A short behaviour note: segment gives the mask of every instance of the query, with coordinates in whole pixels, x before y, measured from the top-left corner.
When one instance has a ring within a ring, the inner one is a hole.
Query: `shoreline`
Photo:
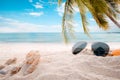
[[[73,43],[68,44],[60,43],[0,43],[0,55],[2,58],[0,58],[0,63],[2,59],[3,58],[6,57],[4,58],[9,58],[11,57],[9,56],[14,57],[18,55],[22,55],[21,56],[27,55],[25,54],[32,50],[36,50],[40,52],[41,53],[43,53],[40,55],[45,55],[50,53],[54,53],[53,54],[57,52],[66,52],[72,54],[72,46],[75,44]],[[110,49],[110,50],[119,49],[120,49],[120,42],[108,42],[110,43],[106,43],[109,45]],[[91,49],[91,44],[93,43],[88,43],[86,47],[86,49],[92,50]]]
[[[67,44],[63,42],[58,43],[58,42],[53,43],[49,43],[48,41],[48,43],[36,42],[0,42],[1,46],[0,44],[1,48],[2,46],[6,46],[7,48],[7,44],[9,46],[10,45],[14,46],[12,45],[16,46],[14,45],[27,45],[25,46],[32,45],[36,46],[41,45],[46,45],[44,46],[50,45],[55,46],[53,45],[66,46],[71,46],[71,47],[77,42],[71,43],[69,43]],[[109,48],[110,46],[112,50],[112,48],[116,48],[120,47],[120,42],[103,42],[109,45]],[[93,42],[87,42],[87,48],[90,47],[91,47],[92,43],[95,43]]]

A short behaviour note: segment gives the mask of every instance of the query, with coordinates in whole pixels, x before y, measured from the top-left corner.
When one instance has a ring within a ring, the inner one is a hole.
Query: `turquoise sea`
[[[0,33],[0,42],[20,42],[18,43],[23,42],[33,42],[48,43],[60,43],[64,41],[62,37],[62,34],[60,33]],[[103,32],[105,33],[99,32],[101,33],[90,33],[91,37],[91,38],[86,35],[83,33],[75,33],[76,39],[71,40],[71,42],[84,41],[91,42],[95,41],[110,42],[120,42],[120,33],[111,33]]]

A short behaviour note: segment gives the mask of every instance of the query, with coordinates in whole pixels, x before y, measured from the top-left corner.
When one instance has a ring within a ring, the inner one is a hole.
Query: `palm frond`
[[[114,21],[114,25],[115,23],[120,29],[120,24],[118,23],[116,19],[117,17],[117,12],[119,15],[120,12],[118,8],[120,8],[118,6],[120,3],[120,1],[118,0],[106,0],[107,4],[109,5],[108,8],[109,8],[107,13],[106,11],[105,13],[109,18],[113,23]]]
[[[69,35],[73,35],[74,32],[73,27],[75,25],[71,24],[73,23],[73,17],[74,17],[73,15],[74,11],[73,7],[77,5],[78,9],[79,8],[80,15],[82,20],[82,24],[84,31],[88,36],[90,34],[88,33],[89,31],[87,27],[88,22],[87,24],[86,13],[86,8],[87,8],[95,20],[99,27],[105,30],[108,29],[108,21],[106,20],[106,16],[110,19],[119,27],[120,27],[120,25],[116,20],[117,13],[120,13],[118,9],[117,10],[119,3],[120,5],[120,0],[66,0],[65,5],[64,13],[62,23],[62,31],[64,38],[64,39],[67,44],[69,37]],[[62,0],[58,0],[58,4],[61,4],[62,2]],[[76,5],[74,5],[75,3]]]
[[[106,11],[108,10],[108,6],[107,6],[105,1],[103,0],[91,0],[90,3],[95,11],[96,17],[98,21],[99,22],[95,21],[100,25],[98,26],[105,30],[108,29],[108,23],[105,18],[105,16],[104,16]],[[99,6],[98,7],[98,5],[99,5]]]
[[[87,25],[88,23],[86,19],[86,8],[82,1],[83,0],[76,0],[76,4],[78,5],[79,11],[81,16],[83,28],[85,33],[88,35],[89,35]]]
[[[93,17],[99,26],[100,27],[104,29],[107,29],[108,28],[107,24],[108,25],[107,21],[105,20],[103,14],[105,10],[104,10],[100,8],[99,7],[98,5],[100,4],[101,6],[101,3],[96,3],[97,0],[93,0],[89,1],[91,0],[85,0],[87,1],[82,0],[83,3],[88,9],[91,13]],[[102,11],[101,12],[101,10],[102,10]]]
[[[74,34],[73,26],[73,11],[74,13],[73,8],[72,6],[73,2],[72,0],[67,0],[65,4],[64,15],[63,14],[62,27],[62,31],[63,37],[65,42],[68,43],[69,38],[69,34],[68,36],[69,33],[73,38],[74,36],[73,32]]]
[[[120,9],[119,11],[118,7],[119,9],[118,5],[120,5],[120,0],[105,0],[110,7],[118,13],[120,13]]]

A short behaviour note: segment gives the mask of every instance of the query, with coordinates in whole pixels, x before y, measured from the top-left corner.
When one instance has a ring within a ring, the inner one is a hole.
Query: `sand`
[[[86,49],[89,49],[86,51],[84,50],[80,53],[76,55],[73,55],[71,51],[73,44],[65,45],[66,44],[50,43],[0,43],[0,64],[3,65],[8,59],[16,57],[17,59],[16,63],[14,63],[10,65],[5,65],[7,66],[3,69],[5,70],[9,70],[12,68],[10,67],[18,66],[23,63],[26,58],[26,56],[31,50],[36,51],[36,50],[39,51],[40,55],[40,59],[39,64],[37,64],[36,68],[33,72],[26,75],[22,75],[24,71],[21,71],[22,73],[19,72],[13,75],[9,75],[1,76],[0,74],[0,80],[120,80],[120,56],[116,56],[112,57],[110,56],[104,57],[100,57],[93,55],[94,54],[90,51],[91,49],[91,44],[88,44]],[[111,50],[118,49],[120,49],[120,43],[108,43],[110,46]]]

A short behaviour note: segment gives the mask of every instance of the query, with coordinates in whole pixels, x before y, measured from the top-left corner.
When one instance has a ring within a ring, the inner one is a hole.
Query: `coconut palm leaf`
[[[99,27],[105,30],[107,30],[109,26],[108,25],[108,21],[106,19],[107,16],[112,21],[119,27],[120,27],[120,25],[116,20],[117,13],[119,13],[118,8],[119,3],[120,5],[120,1],[118,0],[66,0],[65,5],[64,13],[62,23],[62,30],[64,38],[66,41],[64,42],[68,42],[69,36],[67,35],[72,33],[73,35],[73,24],[71,24],[73,21],[73,17],[74,9],[73,7],[77,5],[77,6],[79,9],[80,14],[82,21],[82,25],[85,33],[88,34],[89,30],[88,32],[87,24],[86,13],[86,8],[87,8],[95,20]],[[62,0],[58,0],[58,1],[59,6],[62,2]]]
[[[85,33],[88,35],[88,28],[86,27],[87,23],[86,17],[85,13],[86,15],[86,8],[82,1],[83,0],[76,0],[76,2],[78,6],[80,14],[81,15],[83,28]]]
[[[85,0],[87,1],[82,0],[85,5],[91,13],[93,17],[99,26],[100,27],[104,29],[107,29],[108,28],[108,24],[106,20],[105,19],[104,15],[104,11],[108,9],[102,7],[103,6],[107,6],[103,4],[105,3],[100,1],[94,0]],[[104,5],[99,4],[101,3]],[[100,5],[101,7],[99,7]],[[98,7],[98,5],[99,5],[99,6]],[[103,9],[102,10],[102,8],[103,8]]]
[[[73,2],[72,0],[67,0],[65,4],[64,13],[62,23],[62,32],[64,40],[67,44],[68,40],[68,37],[69,39],[68,35],[71,35],[73,38],[74,36],[73,32],[74,33],[73,26],[72,22],[73,24],[73,10],[72,6]],[[68,33],[70,34],[67,34]]]

